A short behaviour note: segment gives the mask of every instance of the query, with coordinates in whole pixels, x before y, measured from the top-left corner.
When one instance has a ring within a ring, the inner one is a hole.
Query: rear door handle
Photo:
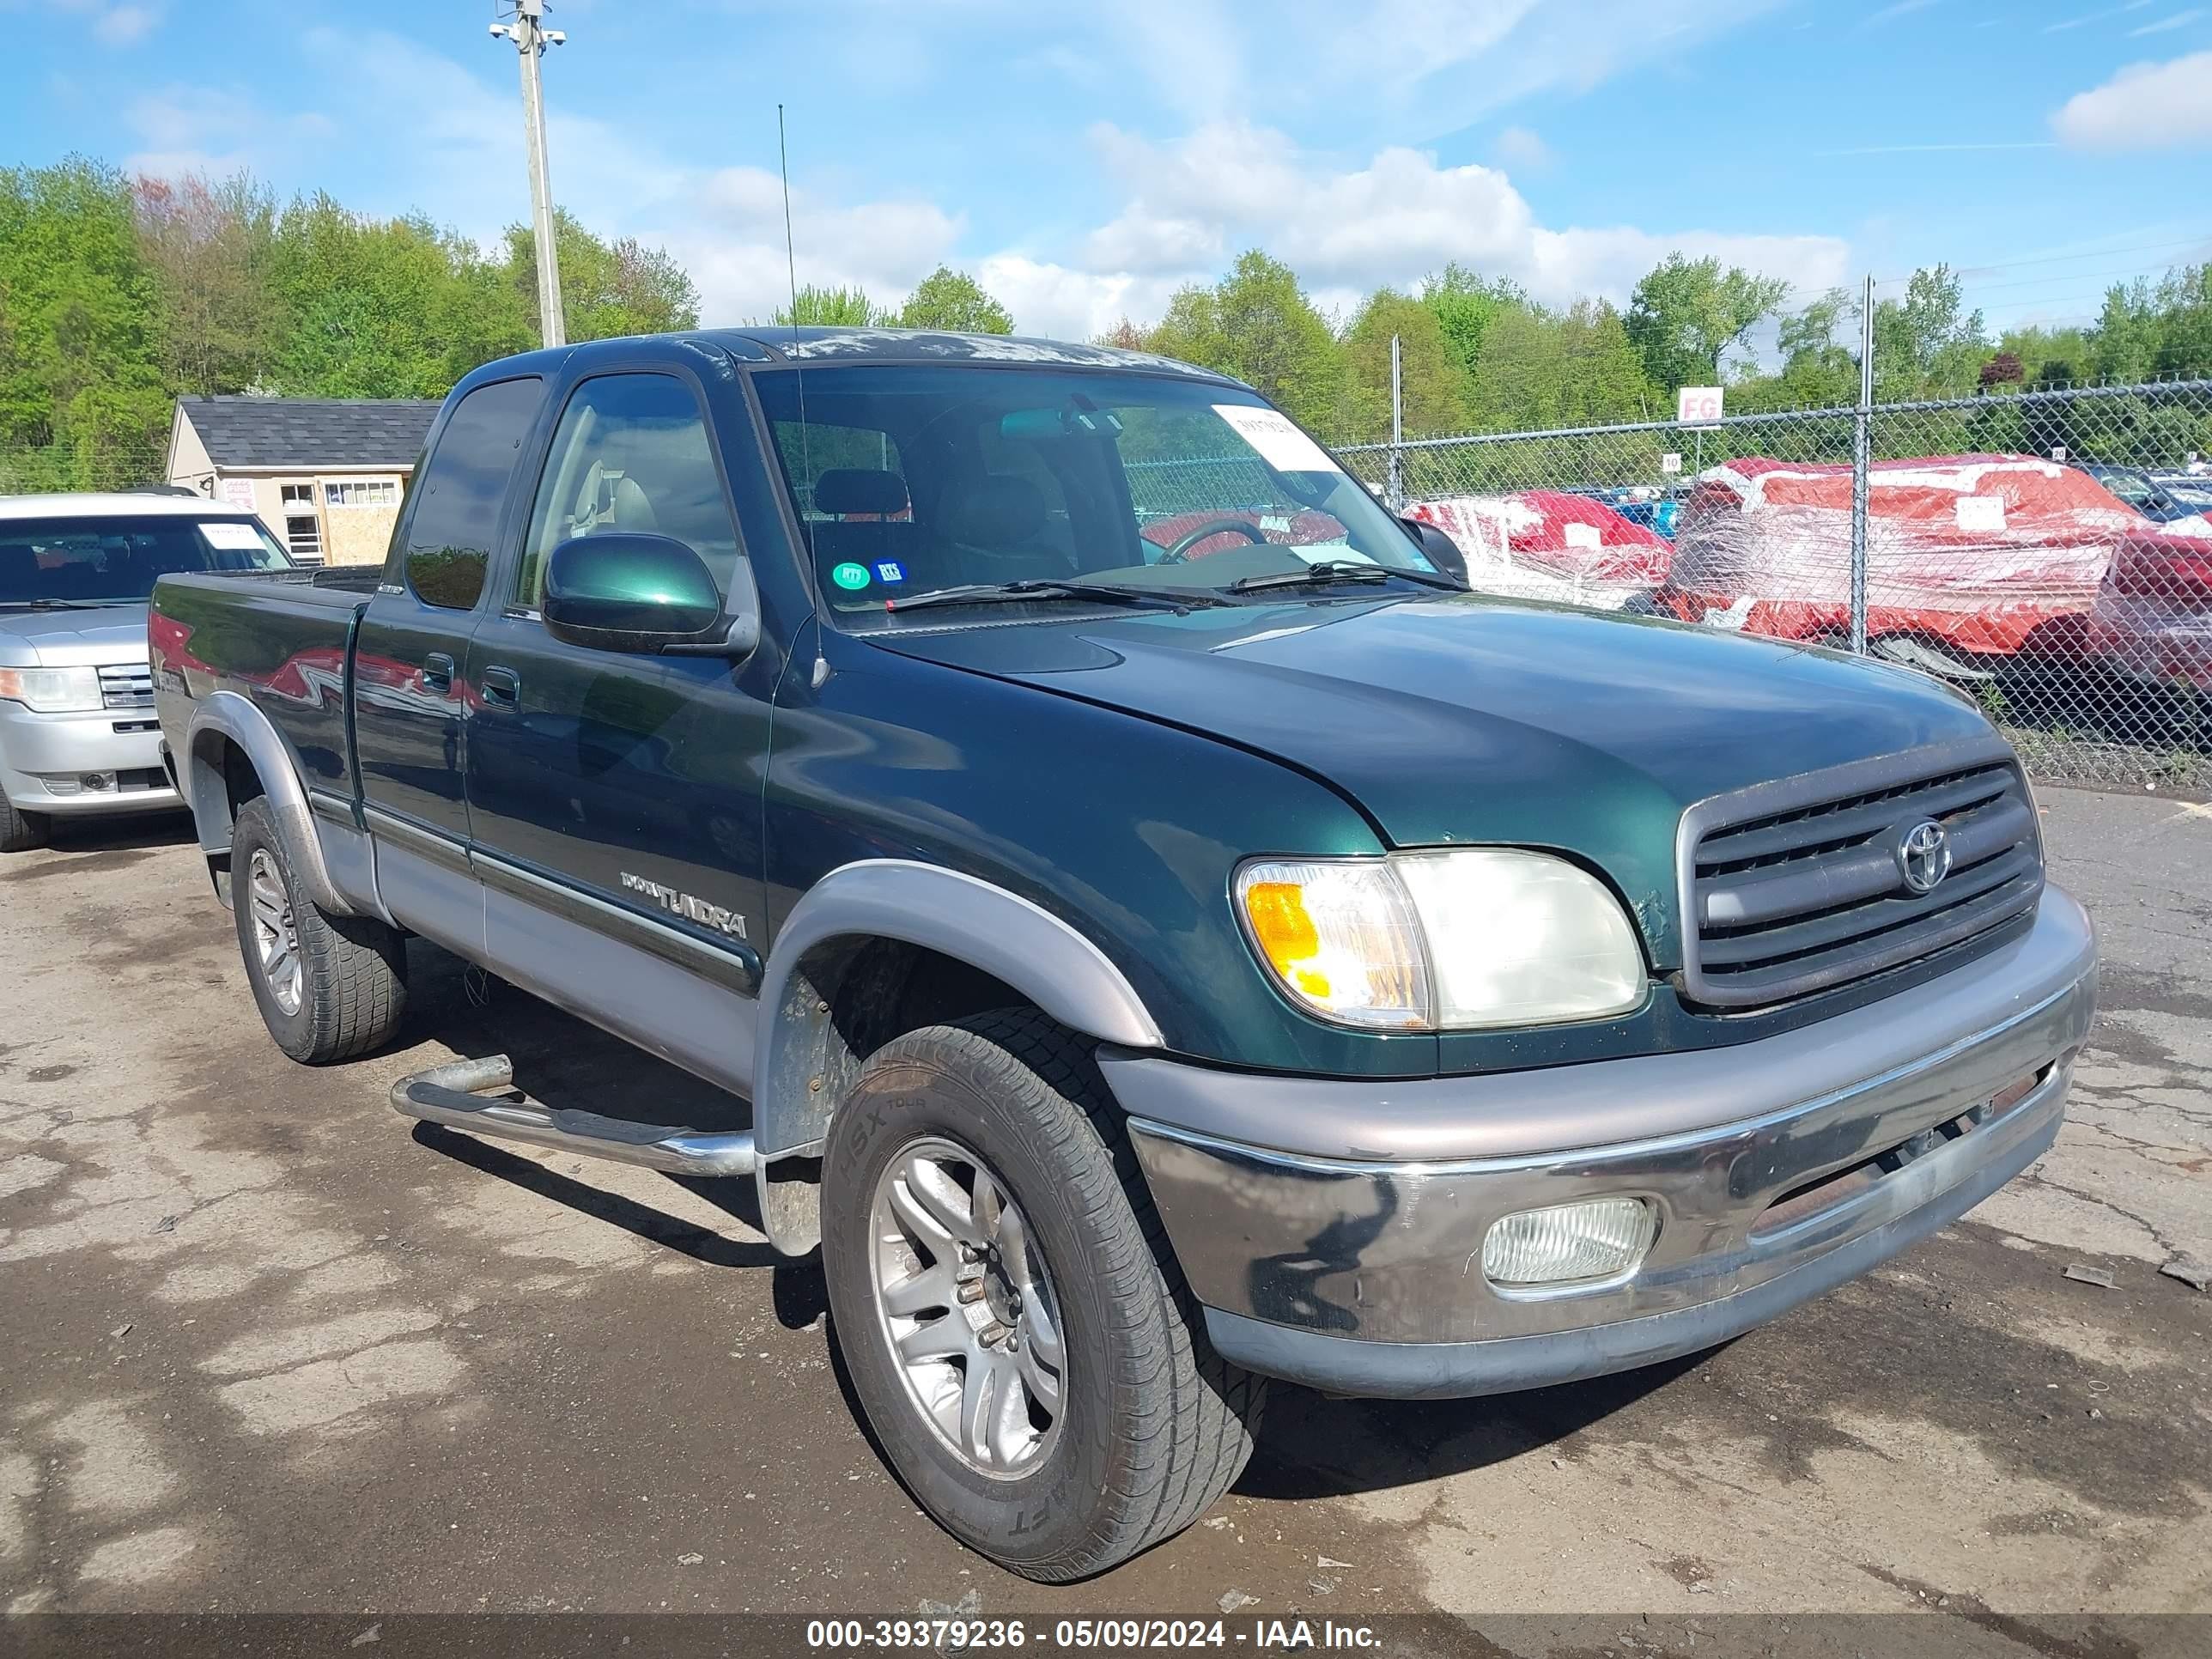
[[[422,680],[426,690],[442,695],[450,693],[455,668],[454,659],[447,653],[433,653],[426,656],[422,664]]]
[[[514,670],[499,665],[486,665],[482,673],[482,698],[486,706],[513,708],[519,704],[520,677]]]

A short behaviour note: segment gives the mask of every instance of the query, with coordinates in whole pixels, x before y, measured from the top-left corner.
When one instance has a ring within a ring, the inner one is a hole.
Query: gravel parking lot
[[[409,1126],[384,1103],[392,1079],[454,1055],[511,1051],[522,1084],[554,1104],[605,1104],[615,1091],[661,1121],[726,1118],[733,1102],[417,944],[415,1009],[403,1049],[319,1073],[293,1066],[265,1039],[246,989],[233,933],[180,821],[84,832],[0,866],[0,1605],[12,1610],[791,1612],[817,1614],[1192,1610],[1361,1617],[1400,1609],[1533,1615],[1917,1610],[1986,1651],[2115,1652],[2046,1633],[2073,1615],[2212,1610],[2212,1298],[2160,1269],[2212,1258],[2212,809],[2153,798],[2045,793],[2054,872],[2096,915],[2106,950],[2103,1015],[2058,1148],[2030,1176],[1881,1271],[1717,1352],[1629,1376],[1487,1401],[1396,1406],[1282,1393],[1260,1455],[1232,1497],[1188,1534],[1095,1583],[1056,1590],[1014,1579],[953,1545],[902,1495],[843,1401],[817,1268],[779,1259],[751,1224],[750,1183],[690,1183]]]

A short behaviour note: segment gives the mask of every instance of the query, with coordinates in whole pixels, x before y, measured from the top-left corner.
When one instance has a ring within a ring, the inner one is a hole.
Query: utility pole
[[[1392,432],[1388,474],[1388,505],[1393,513],[1402,511],[1404,493],[1402,473],[1402,386],[1401,337],[1394,334],[1391,339],[1391,411]]]
[[[1868,651],[1869,472],[1871,463],[1871,428],[1875,381],[1874,344],[1875,297],[1873,276],[1867,275],[1863,290],[1859,398],[1854,418],[1849,629],[1850,651],[1863,656]]]
[[[545,0],[515,0],[513,22],[490,24],[491,35],[512,40],[518,52],[525,118],[543,344],[550,347],[565,344],[565,331],[544,118],[539,63],[547,46],[565,44],[565,33],[542,27]]]

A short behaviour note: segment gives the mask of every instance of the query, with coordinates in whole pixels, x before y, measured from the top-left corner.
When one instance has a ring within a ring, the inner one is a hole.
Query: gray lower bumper
[[[20,810],[44,814],[104,814],[178,807],[182,802],[163,769],[159,735],[152,711],[110,710],[63,715],[34,714],[12,703],[0,703],[0,792]],[[89,775],[105,780],[105,787],[86,788],[82,780]]]
[[[1126,1109],[1147,1180],[1219,1350],[1248,1367],[1349,1394],[1468,1395],[1561,1382],[1649,1363],[1723,1341],[1846,1279],[1958,1217],[2040,1156],[2057,1135],[2073,1062],[2095,1012],[2094,938],[2079,906],[2051,889],[2031,933],[1940,981],[1793,1033],[1722,1049],[1408,1085],[1289,1079],[1299,1100],[1273,1120],[1310,1131],[1305,1146],[1218,1135],[1221,1124],[1265,1125],[1273,1080],[1109,1057],[1104,1069]],[[1480,1267],[1483,1237],[1502,1215],[1589,1197],[1634,1194],[1658,1212],[1658,1238],[1634,1271],[1608,1282],[1538,1290],[1492,1285]],[[1411,1136],[1444,1155],[1377,1159],[1352,1151]],[[1592,1126],[1642,1123],[1641,1136],[1590,1133]]]

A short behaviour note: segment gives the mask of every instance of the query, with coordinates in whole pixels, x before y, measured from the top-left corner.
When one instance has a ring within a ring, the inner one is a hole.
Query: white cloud
[[[1104,123],[1090,134],[1105,203],[1030,239],[973,243],[958,200],[878,192],[848,173],[811,173],[793,179],[792,218],[799,283],[857,286],[894,303],[941,261],[969,269],[1006,304],[1024,331],[1080,338],[1158,317],[1181,283],[1213,281],[1241,249],[1260,246],[1290,263],[1322,308],[1346,315],[1379,283],[1407,287],[1454,259],[1519,282],[1550,303],[1595,293],[1623,302],[1638,276],[1670,250],[1715,255],[1817,291],[1842,277],[1847,248],[1835,237],[1542,224],[1502,167],[1442,165],[1426,150],[1383,142],[1346,154],[1310,155],[1273,128],[1213,118],[1164,143]],[[234,94],[177,88],[144,99],[131,114],[149,170],[225,172],[240,164],[297,178],[304,169],[262,159],[342,133],[372,182],[348,201],[379,214],[416,210],[484,242],[528,216],[521,126],[507,52],[489,46],[465,63],[386,31],[343,34],[325,27],[298,40],[324,116],[272,118]],[[554,82],[549,140],[556,198],[596,230],[665,246],[693,276],[708,325],[768,318],[787,297],[781,185],[772,167],[677,151],[643,136],[640,124],[595,117],[586,83]],[[1362,109],[1457,87],[1461,125],[1487,92],[1494,58],[1507,79],[1568,72],[1513,59],[1532,29],[1568,27],[1553,0],[1387,0],[1380,44],[1315,0],[1285,0],[1313,45],[1359,53]],[[1134,0],[1125,22],[1143,39],[1178,40],[1170,24],[1187,13],[1192,39],[1229,41],[1224,63],[1188,52],[1146,73],[1190,82],[1189,107],[1220,111],[1240,85],[1295,94],[1301,83],[1279,75],[1281,43],[1213,0]],[[1589,0],[1691,32],[1688,0]],[[1433,64],[1402,48],[1416,37],[1465,47],[1460,74],[1436,81]],[[1526,167],[1541,147],[1533,132],[1502,134],[1499,151]],[[1769,0],[1705,0],[1704,13],[1741,16]],[[1101,49],[1093,58],[1127,83],[1130,65]],[[1511,41],[1474,64],[1480,42]],[[574,72],[556,57],[548,79]],[[1070,178],[1072,200],[1091,181]]]
[[[1536,132],[1524,126],[1514,125],[1501,131],[1495,142],[1494,150],[1500,161],[1509,167],[1517,167],[1532,171],[1540,171],[1551,166],[1555,158],[1550,148]]]
[[[2163,33],[2186,27],[2197,21],[2206,15],[2203,8],[2192,8],[2128,31],[2129,38],[2136,38]]]
[[[172,180],[193,173],[219,179],[242,170],[261,170],[279,155],[295,161],[303,147],[330,138],[336,130],[327,118],[310,112],[272,116],[243,91],[177,84],[135,100],[125,112],[125,121],[140,146],[124,159],[126,172]]]
[[[2085,149],[2132,150],[2168,148],[2212,142],[2212,99],[2206,88],[2212,82],[2212,51],[2188,55],[2163,64],[2142,63],[2124,68],[2105,84],[2070,98],[2051,118],[2052,131],[2067,144]]]
[[[1214,123],[1169,146],[1158,146],[1107,125],[1093,131],[1095,143],[1128,198],[1114,218],[1085,239],[1072,265],[1055,265],[1038,296],[1066,308],[1048,319],[1016,309],[1025,327],[1059,326],[1217,273],[1243,246],[1262,246],[1294,268],[1322,306],[1348,311],[1361,295],[1384,283],[1407,287],[1453,259],[1522,283],[1540,299],[1559,303],[1591,293],[1622,301],[1636,279],[1670,250],[1720,257],[1817,290],[1841,279],[1847,248],[1832,236],[1741,235],[1692,229],[1669,234],[1629,228],[1544,228],[1504,171],[1478,165],[1440,167],[1431,155],[1401,147],[1384,148],[1363,166],[1338,168],[1303,157],[1284,135],[1239,123]]]
[[[94,33],[103,41],[111,45],[121,46],[133,44],[152,30],[160,19],[157,9],[147,5],[124,4],[112,7],[100,16],[94,25]]]
[[[701,291],[702,319],[711,325],[766,319],[788,301],[791,265],[787,263],[781,185],[777,175],[758,167],[735,166],[686,183],[678,193],[689,210],[638,232],[647,240],[661,242],[684,264]],[[863,288],[878,303],[895,303],[941,262],[953,258],[961,222],[929,202],[878,201],[841,205],[795,188],[792,198],[793,261],[799,284]]]
[[[114,3],[110,0],[50,0],[56,9],[88,17],[94,37],[106,46],[125,46],[137,44],[158,25],[166,9],[166,0],[145,0],[145,3]]]

